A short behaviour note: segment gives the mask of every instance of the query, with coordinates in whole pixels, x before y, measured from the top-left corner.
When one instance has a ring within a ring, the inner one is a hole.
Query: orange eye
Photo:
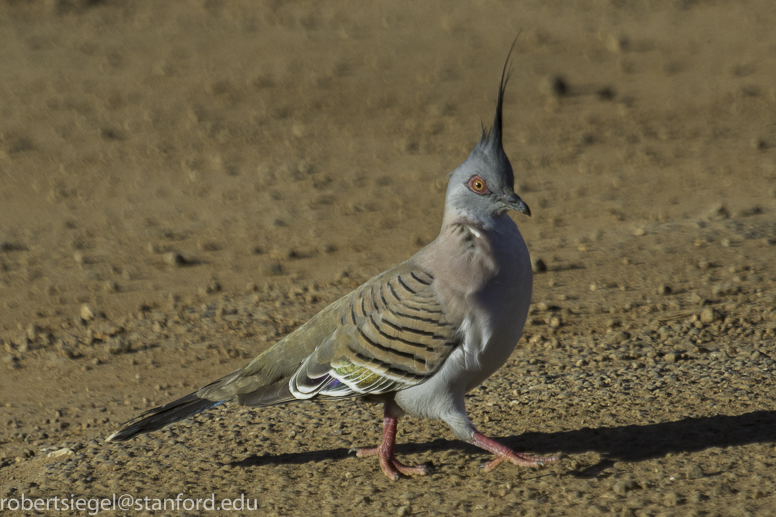
[[[487,185],[484,179],[478,176],[473,176],[469,181],[467,185],[470,190],[478,194],[488,194],[489,192]]]

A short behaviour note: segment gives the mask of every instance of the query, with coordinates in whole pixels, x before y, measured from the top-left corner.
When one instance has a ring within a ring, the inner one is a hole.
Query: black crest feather
[[[505,90],[512,71],[510,61],[512,52],[519,36],[518,34],[511,46],[504,64],[501,77],[495,115],[493,125],[486,133],[484,130],[479,145],[485,147],[490,147],[496,150],[502,149],[502,120],[503,102]]]

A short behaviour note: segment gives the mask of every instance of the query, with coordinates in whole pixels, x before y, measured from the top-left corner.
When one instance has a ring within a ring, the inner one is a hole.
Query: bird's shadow
[[[709,417],[687,418],[671,422],[613,427],[587,428],[551,433],[538,433],[534,432],[496,438],[500,442],[517,450],[544,455],[558,453],[568,455],[596,452],[602,456],[599,462],[572,473],[576,476],[593,477],[616,461],[625,462],[636,462],[665,456],[669,453],[696,452],[715,447],[739,446],[756,443],[776,442],[776,411],[756,411],[734,416],[721,415]],[[246,457],[230,464],[239,467],[251,467],[272,464],[296,464],[320,461],[325,459],[338,460],[348,456],[350,450],[343,448],[335,448],[315,451]],[[467,453],[484,452],[473,446],[457,440],[438,439],[423,443],[396,445],[397,455],[450,450],[460,450]],[[369,447],[376,444],[362,444]]]

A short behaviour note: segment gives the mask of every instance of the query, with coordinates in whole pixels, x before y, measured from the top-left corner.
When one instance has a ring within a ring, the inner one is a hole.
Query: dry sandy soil
[[[776,411],[774,374],[776,313],[776,9],[770,0],[732,2],[696,1],[350,2],[4,0],[0,10],[0,499],[72,497],[245,497],[259,515],[776,515]],[[488,475],[477,471],[489,455],[455,440],[443,424],[406,418],[400,426],[398,454],[408,462],[433,462],[431,476],[388,482],[373,459],[356,459],[347,449],[377,443],[382,428],[379,408],[348,401],[251,410],[230,404],[131,442],[105,445],[103,439],[127,419],[232,371],[365,279],[404,259],[435,237],[440,225],[446,174],[463,161],[492,116],[498,79],[509,45],[520,30],[505,106],[505,148],[514,165],[518,191],[535,215],[516,219],[537,264],[532,315],[510,363],[468,398],[471,414],[479,428],[521,451],[564,454],[563,462],[537,471],[504,465]],[[104,514],[141,515],[150,512],[115,510]]]

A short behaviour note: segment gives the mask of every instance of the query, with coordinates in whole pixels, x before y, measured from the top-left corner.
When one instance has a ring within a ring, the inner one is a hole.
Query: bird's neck
[[[444,233],[451,228],[458,226],[465,226],[471,228],[476,232],[487,233],[495,232],[500,233],[506,230],[510,230],[515,227],[515,223],[506,213],[497,215],[478,216],[454,210],[447,210],[444,216],[440,235]]]

